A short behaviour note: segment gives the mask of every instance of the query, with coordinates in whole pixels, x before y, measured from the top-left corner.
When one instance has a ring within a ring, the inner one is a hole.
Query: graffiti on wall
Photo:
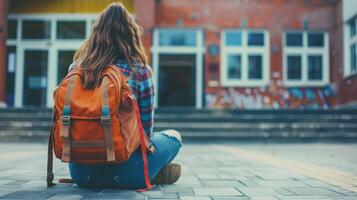
[[[267,87],[257,88],[222,88],[215,90],[208,91],[206,95],[206,104],[207,108],[253,109],[286,109],[290,108],[297,109],[327,109],[333,107],[336,103],[336,99],[335,90],[330,86],[315,88],[286,88],[278,87],[275,85],[271,85]]]

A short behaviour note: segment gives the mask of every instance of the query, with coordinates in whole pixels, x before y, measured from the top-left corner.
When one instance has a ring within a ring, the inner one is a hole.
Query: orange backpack
[[[100,78],[99,86],[93,89],[85,89],[82,84],[83,72],[79,69],[71,71],[61,82],[54,91],[54,107],[52,115],[52,124],[48,146],[47,187],[53,186],[53,148],[56,157],[62,160],[62,162],[70,162],[90,164],[119,163],[127,161],[135,150],[141,145],[141,151],[144,162],[144,168],[145,182],[148,189],[152,188],[149,177],[148,169],[148,165],[146,153],[148,149],[153,152],[151,144],[143,129],[137,103],[131,92],[131,90],[120,70],[115,66],[108,66],[102,70]]]

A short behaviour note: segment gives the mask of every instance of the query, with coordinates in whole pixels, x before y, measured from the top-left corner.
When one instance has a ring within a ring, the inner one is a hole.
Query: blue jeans
[[[70,173],[73,180],[79,187],[100,188],[109,188],[132,189],[145,188],[145,183],[143,169],[143,162],[140,149],[139,147],[131,156],[129,160],[123,163],[115,164],[91,165],[74,163],[70,163],[69,166]],[[174,159],[182,145],[181,138],[173,136],[168,133],[173,130],[169,130],[156,133],[151,137],[151,141],[156,149],[155,153],[148,153],[149,174],[151,181],[158,174],[160,170]]]

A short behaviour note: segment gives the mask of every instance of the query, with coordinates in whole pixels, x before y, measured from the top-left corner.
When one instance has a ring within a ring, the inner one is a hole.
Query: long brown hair
[[[142,33],[141,28],[135,21],[131,15],[123,5],[121,2],[115,2],[107,6],[101,13],[92,27],[92,31],[89,37],[80,48],[76,52],[73,59],[74,67],[83,69],[84,73],[84,87],[89,89],[94,88],[98,85],[101,72],[103,68],[113,63],[116,58],[127,60],[130,66],[133,66],[133,62],[140,62],[145,65],[147,64],[147,60],[143,46],[140,39],[141,33]]]

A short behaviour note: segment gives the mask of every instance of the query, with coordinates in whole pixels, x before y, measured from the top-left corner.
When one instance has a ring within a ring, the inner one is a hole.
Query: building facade
[[[155,74],[156,94],[156,107],[192,107],[196,108],[259,109],[319,108],[323,109],[353,106],[357,104],[357,56],[356,45],[357,1],[350,0],[154,0],[128,0],[122,1],[143,28],[143,42]],[[20,107],[35,106],[52,107],[52,91],[65,74],[75,51],[89,34],[91,26],[97,14],[112,1],[82,0],[55,0],[51,1],[37,0],[30,1],[22,0],[0,0],[0,31],[0,100],[10,106]]]

